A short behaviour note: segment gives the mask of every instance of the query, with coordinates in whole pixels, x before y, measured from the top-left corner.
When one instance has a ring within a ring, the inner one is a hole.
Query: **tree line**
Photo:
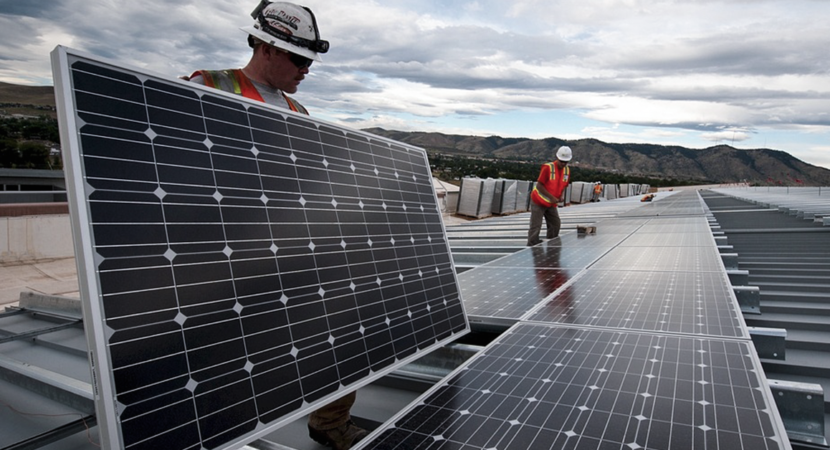
[[[46,116],[34,117],[0,117],[0,168],[15,168],[57,170],[62,169],[62,163],[60,157],[51,155],[52,144],[57,145],[60,140],[57,120]]]
[[[433,174],[443,181],[456,182],[465,177],[492,178],[500,178],[522,180],[534,180],[538,177],[542,164],[550,161],[526,161],[474,158],[447,155],[429,152],[428,157]],[[635,176],[571,166],[571,179],[575,181],[592,182],[599,181],[604,184],[647,184],[653,187],[664,187],[705,184],[704,180],[679,180],[672,178],[657,178],[641,176]]]

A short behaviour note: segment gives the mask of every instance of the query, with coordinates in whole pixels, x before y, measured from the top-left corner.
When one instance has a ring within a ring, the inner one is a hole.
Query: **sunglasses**
[[[306,57],[289,52],[287,52],[290,60],[298,69],[308,68],[313,64],[313,60]]]

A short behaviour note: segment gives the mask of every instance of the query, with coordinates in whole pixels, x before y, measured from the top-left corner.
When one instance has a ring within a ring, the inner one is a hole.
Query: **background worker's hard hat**
[[[570,161],[572,158],[572,150],[567,146],[564,146],[560,147],[556,154],[557,159],[558,159],[562,161]]]
[[[270,2],[266,0],[262,0],[259,5],[251,14],[255,21],[254,25],[239,28],[243,31],[267,44],[317,61],[321,60],[318,54],[327,52],[329,47],[328,41],[321,40],[315,16],[309,8],[286,2]]]

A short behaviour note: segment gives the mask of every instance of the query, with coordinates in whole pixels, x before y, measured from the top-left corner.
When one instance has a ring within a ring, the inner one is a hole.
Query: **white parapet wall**
[[[12,217],[0,217],[0,264],[13,264],[48,259],[74,257],[74,250],[70,223],[68,214],[48,214],[46,215],[32,215]]]

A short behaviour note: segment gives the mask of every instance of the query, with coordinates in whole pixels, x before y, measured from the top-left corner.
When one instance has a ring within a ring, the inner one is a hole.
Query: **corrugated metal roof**
[[[770,190],[761,189],[719,189],[703,193],[703,198],[716,218],[733,251],[738,254],[739,269],[748,271],[748,284],[760,288],[760,315],[744,315],[748,326],[786,329],[786,356],[785,360],[761,359],[767,378],[822,385],[825,394],[830,389],[830,227],[825,226],[822,216],[804,219],[804,210],[821,210],[823,204],[830,212],[830,189],[825,188],[822,196],[819,190],[807,188],[801,189],[791,188]],[[830,411],[830,403],[825,395],[825,411]]]

